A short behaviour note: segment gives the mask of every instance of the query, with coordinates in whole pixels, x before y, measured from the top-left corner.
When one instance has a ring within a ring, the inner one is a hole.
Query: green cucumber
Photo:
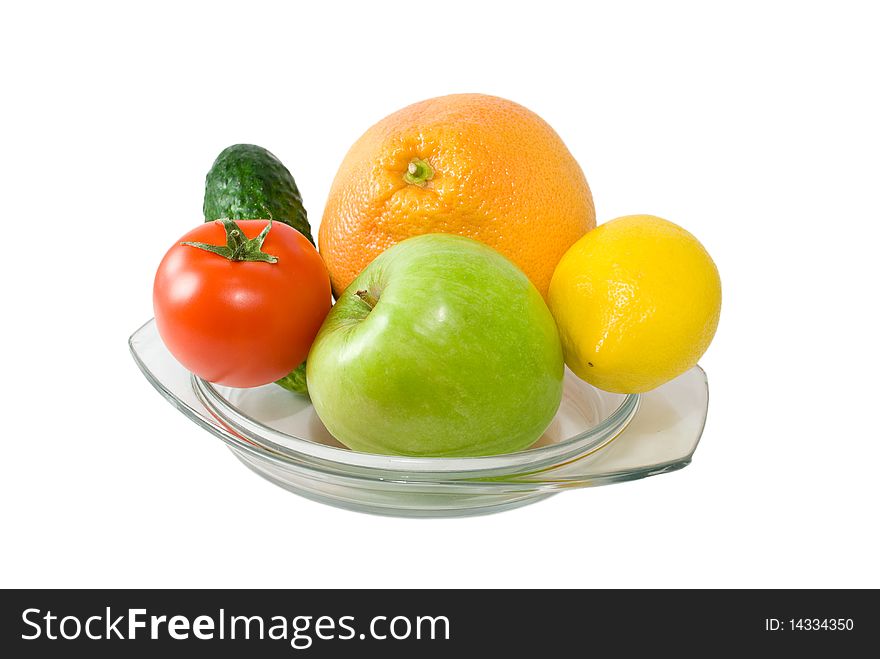
[[[232,220],[255,219],[269,219],[287,224],[303,234],[311,243],[315,244],[300,193],[292,175],[279,159],[263,147],[249,144],[236,144],[226,148],[218,155],[206,177],[203,213],[206,222],[227,218]],[[275,384],[299,394],[307,395],[305,361],[300,366]]]
[[[305,360],[302,364],[289,374],[274,383],[290,391],[307,396],[308,392],[306,377],[306,363]]]
[[[304,235],[315,245],[310,226],[298,187],[289,171],[277,157],[263,147],[249,144],[236,144],[226,148],[218,155],[206,177],[203,210],[205,222],[223,218],[235,220],[250,219],[269,219],[289,225]]]

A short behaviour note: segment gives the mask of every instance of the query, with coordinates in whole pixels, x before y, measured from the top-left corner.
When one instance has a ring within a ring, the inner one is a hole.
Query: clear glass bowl
[[[418,458],[353,452],[337,442],[319,420],[308,400],[273,385],[251,389],[238,389],[212,385],[190,374],[167,352],[151,319],[129,338],[130,351],[147,379],[186,416],[224,441],[240,460],[259,475],[295,493],[336,506],[372,513],[411,516],[456,516],[494,512],[535,502],[562,490],[625,481],[675,470],[688,465],[702,432],[709,400],[705,373],[697,367],[652,392],[640,396],[612,394],[594,388],[566,372],[562,405],[548,429],[533,447],[516,453],[469,458]]]
[[[351,451],[336,440],[326,429],[307,398],[295,395],[272,384],[252,389],[241,389],[217,386],[193,376],[193,387],[201,402],[215,418],[235,434],[281,456],[368,476],[385,477],[392,471],[398,479],[447,480],[451,478],[498,477],[541,469],[597,450],[615,438],[632,419],[638,408],[639,396],[608,393],[595,389],[567,371],[565,376],[562,402],[551,424],[535,444],[527,450],[500,455],[464,458],[427,458],[381,455]]]

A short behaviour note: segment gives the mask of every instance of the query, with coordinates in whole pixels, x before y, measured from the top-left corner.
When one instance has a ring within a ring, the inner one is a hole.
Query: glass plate
[[[221,439],[246,466],[277,485],[308,498],[356,511],[405,516],[457,516],[496,512],[538,501],[562,490],[632,480],[680,469],[690,462],[702,432],[709,403],[706,375],[698,366],[661,387],[640,396],[611,394],[594,388],[567,372],[559,411],[543,437],[529,450],[504,455],[469,458],[421,458],[367,454],[348,450],[331,437],[307,400],[273,385],[251,389],[236,389],[213,385],[191,375],[168,353],[151,319],[128,339],[133,357],[149,381],[182,413]]]

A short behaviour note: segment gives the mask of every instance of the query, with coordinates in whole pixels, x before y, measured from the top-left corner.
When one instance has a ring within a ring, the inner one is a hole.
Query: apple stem
[[[375,307],[378,301],[377,297],[367,290],[359,290],[355,293],[360,299],[368,305],[371,309]]]

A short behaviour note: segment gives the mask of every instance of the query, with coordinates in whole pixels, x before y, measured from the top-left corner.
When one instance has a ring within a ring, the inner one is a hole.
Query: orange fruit
[[[555,267],[568,248],[596,224],[592,195],[582,170],[555,131],[535,113],[506,99],[478,94],[457,94],[430,99],[405,107],[372,126],[349,150],[332,184],[319,231],[319,248],[329,271],[334,292],[338,296],[369,263],[384,250],[408,237],[428,233],[452,233],[476,239],[496,249],[521,268],[545,298]]]

